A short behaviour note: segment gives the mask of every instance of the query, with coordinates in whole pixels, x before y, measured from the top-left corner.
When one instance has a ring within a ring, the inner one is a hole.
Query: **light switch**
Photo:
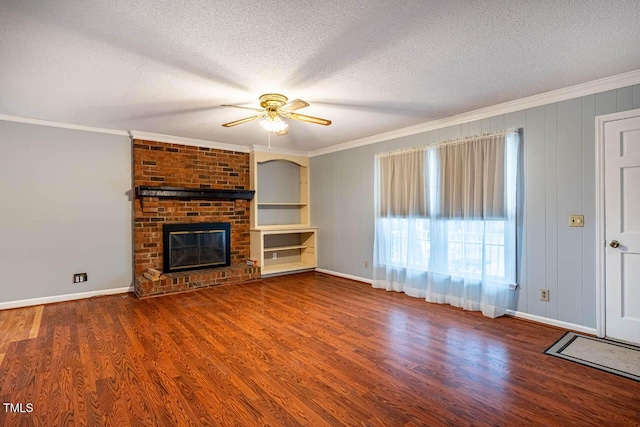
[[[570,227],[584,227],[584,215],[570,215]]]

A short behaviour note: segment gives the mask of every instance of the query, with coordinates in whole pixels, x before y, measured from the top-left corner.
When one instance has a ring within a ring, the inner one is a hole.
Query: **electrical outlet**
[[[277,252],[272,252],[272,259],[276,260],[277,258]]]
[[[368,260],[367,262],[365,259],[364,264],[364,268],[368,268],[369,266]]]
[[[549,300],[550,295],[549,294],[549,290],[547,289],[540,289],[540,300],[543,301],[548,302]]]
[[[87,281],[88,279],[87,273],[78,273],[73,275],[73,283],[82,283]]]

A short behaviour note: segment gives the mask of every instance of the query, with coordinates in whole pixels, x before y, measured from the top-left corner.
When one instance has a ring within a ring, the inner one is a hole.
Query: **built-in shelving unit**
[[[282,274],[312,269],[317,266],[316,254],[317,236],[317,229],[309,224],[309,159],[304,157],[252,151],[250,155],[251,165],[251,190],[254,190],[256,195],[252,201],[251,218],[251,257],[257,260],[263,276]]]
[[[251,254],[256,254],[262,275],[279,274],[303,270],[314,269],[317,265],[316,259],[317,231],[315,227],[288,228],[284,227],[272,227],[251,231]]]

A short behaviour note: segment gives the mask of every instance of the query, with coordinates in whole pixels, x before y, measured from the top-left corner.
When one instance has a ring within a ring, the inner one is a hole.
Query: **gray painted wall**
[[[1,285],[0,303],[35,298],[127,287],[132,284],[131,180],[131,145],[128,137],[10,122],[0,121],[0,281]],[[72,284],[72,274],[88,272],[88,283]]]
[[[636,85],[454,126],[311,158],[311,224],[318,227],[318,267],[371,280],[373,270],[364,267],[364,262],[372,263],[374,229],[373,204],[373,173],[375,153],[431,143],[515,127],[523,129],[521,204],[523,208],[520,222],[519,263],[519,288],[515,296],[513,310],[595,328],[596,296],[595,279],[595,116],[640,107],[640,85]],[[585,228],[569,228],[568,223],[569,214],[585,214]],[[545,303],[539,300],[539,288],[550,289],[550,301]]]

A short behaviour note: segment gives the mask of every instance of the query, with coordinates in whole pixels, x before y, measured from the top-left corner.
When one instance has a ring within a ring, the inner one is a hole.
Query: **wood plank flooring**
[[[0,364],[1,364],[8,347],[13,342],[37,337],[39,330],[44,306],[39,305],[16,310],[0,310]]]
[[[396,426],[446,425],[508,426],[519,425],[597,426],[640,424],[640,383],[543,354],[565,331],[511,318],[490,319],[452,307],[436,305],[401,294],[374,289],[368,285],[316,273],[306,273],[143,300],[121,295],[46,305],[41,310],[40,330],[33,333],[38,307],[0,312],[0,336],[12,334],[21,317],[34,320],[24,322],[17,340],[0,339],[6,346],[4,359],[0,364],[0,402],[33,404],[33,412],[13,413],[0,406],[0,426],[183,426],[229,425]]]

